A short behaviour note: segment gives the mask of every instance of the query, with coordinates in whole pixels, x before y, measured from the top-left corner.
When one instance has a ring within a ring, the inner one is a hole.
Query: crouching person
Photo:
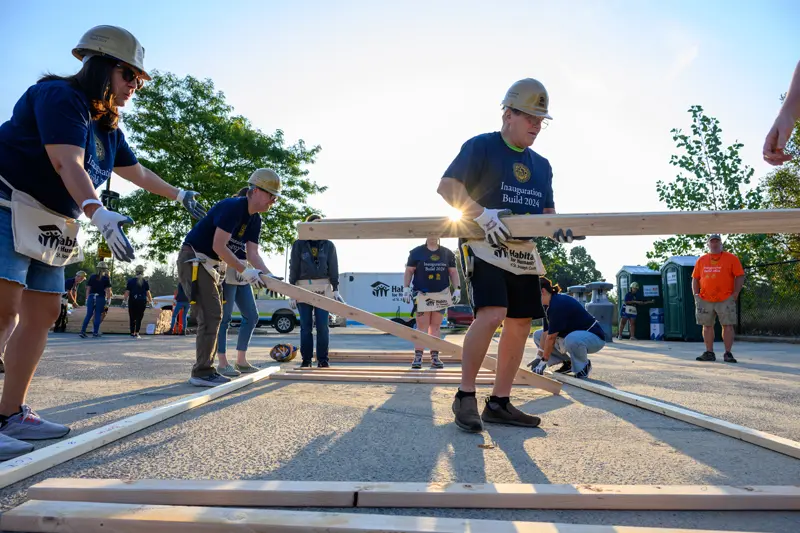
[[[560,289],[558,285],[553,286],[548,278],[540,278],[542,301],[546,313],[544,328],[534,333],[534,340],[538,350],[537,356],[529,365],[534,372],[541,375],[546,367],[561,363],[560,367],[553,371],[560,373],[574,372],[575,376],[584,379],[589,377],[592,366],[587,354],[596,353],[605,346],[604,331],[596,319],[574,298],[559,293]]]
[[[178,274],[180,283],[190,300],[192,314],[197,320],[196,359],[189,382],[194,386],[213,387],[231,381],[228,377],[220,375],[214,368],[214,358],[217,350],[218,334],[222,317],[222,300],[219,288],[224,267],[222,262],[240,274],[243,281],[259,287],[262,275],[272,276],[260,255],[258,245],[262,221],[260,213],[266,212],[280,196],[281,178],[271,169],[258,169],[248,178],[249,189],[245,195],[223,200],[213,206],[205,217],[188,233],[178,256]],[[233,250],[244,249],[247,260],[240,260]]]

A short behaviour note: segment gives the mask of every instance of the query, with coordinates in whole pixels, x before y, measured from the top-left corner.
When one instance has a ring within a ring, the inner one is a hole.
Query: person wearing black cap
[[[692,276],[692,288],[695,300],[697,324],[703,326],[703,335],[706,351],[695,359],[699,361],[715,361],[716,357],[713,350],[715,317],[718,317],[722,330],[725,349],[724,362],[737,363],[731,352],[735,334],[734,326],[737,322],[737,301],[745,279],[745,274],[740,261],[736,255],[723,250],[723,243],[719,234],[711,234],[708,238],[709,253],[702,256],[696,262]]]

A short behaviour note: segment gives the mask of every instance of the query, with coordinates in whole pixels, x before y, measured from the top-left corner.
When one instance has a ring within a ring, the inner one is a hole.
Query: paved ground
[[[562,397],[549,396],[532,389],[517,389],[516,404],[526,410],[544,415],[542,429],[491,427],[482,435],[465,434],[453,427],[450,405],[455,386],[319,384],[263,381],[0,491],[0,509],[23,502],[28,485],[49,477],[268,479],[305,480],[669,484],[799,484],[800,461],[678,421],[567,386]],[[594,357],[594,378],[621,388],[792,438],[800,436],[797,376],[800,371],[800,346],[743,344],[736,350],[740,366],[698,364],[691,360],[699,345],[623,342]],[[76,434],[198,391],[185,383],[192,360],[192,338],[151,337],[136,341],[125,336],[81,341],[74,335],[53,336],[33,386],[29,402],[48,418],[72,424]],[[800,513],[733,512],[729,513],[431,510],[406,509],[361,511],[405,514],[772,532],[800,532]],[[406,349],[409,344],[385,335],[365,334],[349,329],[335,332],[330,345],[342,349]],[[266,349],[279,341],[298,341],[296,336],[267,335],[255,337],[251,362],[265,363]]]

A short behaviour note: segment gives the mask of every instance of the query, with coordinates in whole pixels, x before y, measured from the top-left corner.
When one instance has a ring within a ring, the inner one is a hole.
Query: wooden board
[[[800,233],[800,209],[779,209],[773,210],[708,211],[700,212],[679,211],[665,212],[577,214],[537,215],[520,215],[504,217],[503,221],[514,237],[551,237],[559,228],[572,229],[574,235],[589,236],[670,235],[686,234],[735,233],[755,234],[788,233]],[[425,218],[343,220],[331,219],[298,224],[298,238],[306,240],[337,239],[408,239],[432,236],[444,238],[484,238],[484,233],[476,223],[464,219],[454,222],[446,217]]]
[[[462,346],[437,338],[348,305],[272,278],[262,276],[263,281],[269,290],[285,295],[298,301],[303,302],[328,311],[340,316],[344,316],[398,337],[425,346],[426,348],[439,350],[443,354],[452,354],[462,357]],[[559,394],[561,387],[560,383],[546,377],[537,375],[530,372],[520,378],[530,385],[545,390],[554,394]],[[485,362],[483,367],[495,370]],[[490,357],[486,356],[486,361],[491,365]]]
[[[584,380],[560,374],[554,374],[555,379],[567,384],[571,385],[679,420],[745,441],[765,448],[800,459],[800,442],[795,441],[735,424],[706,415],[627,392]]]
[[[166,480],[67,479],[48,479],[28,489],[28,497],[37,500],[76,501],[103,503],[158,504],[191,506],[301,507],[446,508],[507,509],[646,510],[760,510],[783,511],[800,510],[800,486],[749,486],[743,487],[696,485],[613,485],[491,484],[368,482]]]
[[[105,334],[130,334],[130,324],[128,310],[120,307],[110,307],[106,317],[101,324],[100,331]],[[168,331],[171,325],[172,311],[153,308],[147,308],[144,313],[140,334],[145,336],[148,324],[152,323],[156,325],[155,334],[159,335]],[[79,333],[86,313],[86,307],[82,306],[69,315],[69,321],[66,328],[66,333]],[[92,326],[91,321],[87,330],[90,335]]]
[[[555,523],[479,520],[451,518],[377,515],[354,513],[314,512],[265,509],[226,508],[74,502],[63,502],[32,500],[3,514],[0,518],[0,528],[12,532],[45,533],[183,533],[196,531],[206,533],[405,533],[681,533],[723,533],[697,530],[650,528],[627,526],[570,525]]]
[[[421,374],[461,374],[461,369],[456,368],[452,369],[447,368],[441,369],[437,369],[424,367],[421,369],[412,369],[408,366],[402,367],[383,367],[379,366],[363,367],[339,366],[328,368],[292,368],[286,372],[311,373],[325,373],[333,371],[339,373],[345,372],[353,374],[362,373],[409,373],[411,372]],[[478,375],[494,375],[493,371],[481,369]]]
[[[276,365],[252,374],[244,375],[232,381],[180,399],[170,403],[73,437],[63,439],[55,443],[16,458],[0,463],[0,489],[91,451],[136,432],[261,380],[280,370],[280,367]]]
[[[460,375],[425,376],[421,375],[393,375],[363,374],[331,373],[331,372],[308,374],[294,373],[276,373],[270,377],[274,380],[297,381],[365,383],[412,383],[456,385],[461,383]],[[484,385],[494,383],[494,377],[478,376],[476,383]]]
[[[329,357],[329,362],[334,363],[364,363],[387,364],[406,364],[410,367],[413,357],[408,357],[386,356],[381,357],[367,356],[348,356],[343,358],[339,357]],[[441,361],[447,366],[460,366],[462,359],[440,357]],[[430,365],[430,360],[423,359],[423,365]]]

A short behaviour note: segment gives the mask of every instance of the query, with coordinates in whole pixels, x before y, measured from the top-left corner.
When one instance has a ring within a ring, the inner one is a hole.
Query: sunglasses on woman
[[[137,89],[141,89],[144,85],[144,81],[136,71],[127,65],[120,63],[115,66],[120,69],[123,80],[128,83],[136,81]]]

